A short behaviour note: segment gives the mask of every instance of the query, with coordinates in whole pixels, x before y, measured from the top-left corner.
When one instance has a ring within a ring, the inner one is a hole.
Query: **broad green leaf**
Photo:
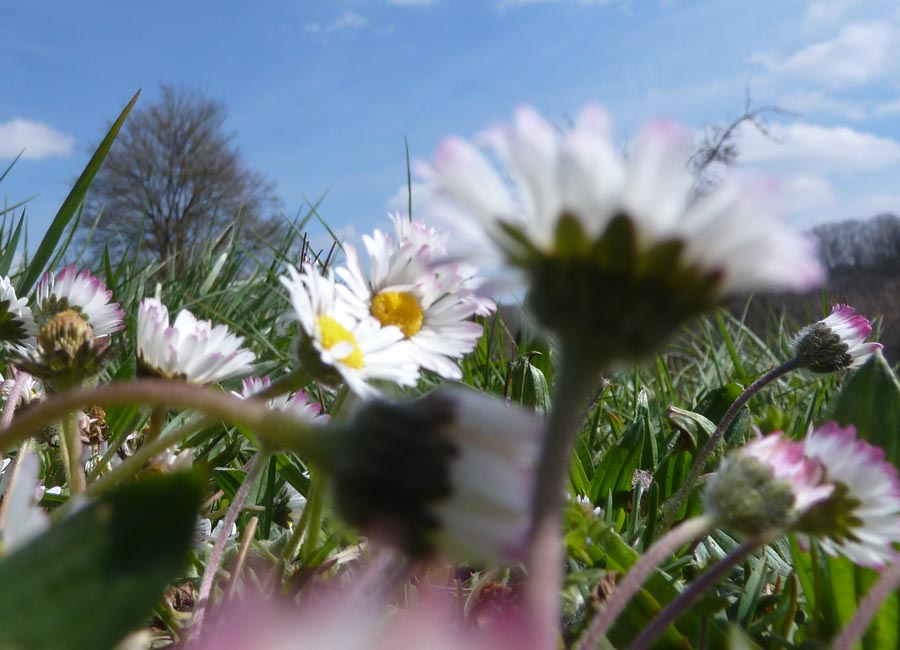
[[[99,170],[128,114],[136,102],[140,94],[140,89],[128,103],[113,124],[79,177],[54,218],[36,251],[26,272],[20,280],[16,289],[17,295],[25,295],[45,269],[66,229],[81,205],[91,183]]]
[[[640,467],[645,440],[646,430],[646,425],[639,420],[631,424],[620,439],[604,454],[595,471],[591,485],[590,496],[592,502],[599,503],[606,499],[608,494],[613,494],[622,492],[631,493],[632,481],[634,471]]]
[[[543,372],[532,364],[532,359],[541,354],[537,352],[530,352],[519,357],[516,361],[511,363],[510,374],[510,390],[509,394],[511,399],[523,405],[533,407],[537,413],[543,414],[549,411],[550,405],[550,391],[548,383]]]
[[[842,425],[852,424],[856,427],[859,437],[883,448],[886,454],[886,458],[896,466],[900,466],[900,383],[882,354],[878,352],[865,364],[849,377],[836,399],[830,417]]]
[[[0,647],[22,650],[103,650],[111,648],[129,632],[146,621],[169,582],[176,578],[185,565],[201,498],[203,481],[195,472],[154,477],[122,486],[58,523],[21,550],[0,561]]]

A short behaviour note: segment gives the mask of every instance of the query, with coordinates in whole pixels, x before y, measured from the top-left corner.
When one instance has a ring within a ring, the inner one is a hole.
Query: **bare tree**
[[[107,244],[113,254],[140,253],[143,258],[167,262],[174,259],[178,266],[188,263],[204,244],[224,231],[231,224],[244,235],[241,240],[258,246],[277,237],[283,227],[283,219],[275,215],[278,205],[272,184],[246,166],[239,150],[233,143],[234,134],[225,129],[226,107],[198,90],[161,83],[159,100],[131,113],[92,185],[86,202],[86,214],[80,225],[85,232],[97,225],[90,243],[95,251]]]

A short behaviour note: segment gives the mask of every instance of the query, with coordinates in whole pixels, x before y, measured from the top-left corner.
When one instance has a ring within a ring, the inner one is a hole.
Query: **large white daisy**
[[[337,290],[358,320],[374,318],[383,326],[397,326],[405,337],[396,343],[415,364],[450,379],[459,379],[462,375],[456,361],[473,349],[482,332],[482,326],[470,320],[479,307],[472,298],[474,293],[465,286],[465,279],[457,274],[453,265],[443,265],[436,270],[429,269],[431,246],[427,244],[417,245],[410,241],[401,245],[390,236],[376,230],[372,237],[364,236],[363,240],[370,259],[371,274],[365,272],[355,249],[348,244],[344,245],[347,262],[346,267],[338,268],[336,272],[346,285],[338,285]]]
[[[255,354],[242,346],[244,339],[231,333],[226,325],[213,326],[210,321],[198,320],[189,310],[181,310],[171,325],[168,310],[157,298],[146,298],[139,304],[137,322],[137,357],[140,372],[154,376],[182,379],[191,383],[208,384],[222,381],[228,378],[251,372]]]
[[[372,380],[383,379],[402,385],[414,385],[418,378],[417,366],[395,344],[403,339],[404,333],[396,326],[378,327],[371,317],[360,320],[337,294],[336,285],[333,274],[323,275],[310,264],[304,264],[302,273],[289,265],[287,275],[280,278],[288,293],[293,309],[289,316],[298,322],[302,331],[298,344],[298,354],[304,367],[322,381],[343,381],[355,393],[362,396],[371,396],[378,393],[368,382]]]
[[[449,138],[439,147],[432,164],[417,166],[429,185],[427,209],[458,229],[460,245],[487,256],[513,272],[530,290],[531,309],[545,327],[586,347],[592,340],[598,357],[642,355],[653,349],[682,323],[730,295],[758,290],[806,290],[823,278],[811,240],[784,227],[773,205],[773,188],[743,184],[730,178],[697,198],[692,174],[687,170],[691,137],[687,130],[663,121],[653,123],[638,136],[626,157],[616,148],[605,111],[593,105],[585,110],[570,131],[560,133],[529,108],[520,109],[512,126],[495,128],[482,140],[504,165],[501,170],[477,146],[458,138]]]

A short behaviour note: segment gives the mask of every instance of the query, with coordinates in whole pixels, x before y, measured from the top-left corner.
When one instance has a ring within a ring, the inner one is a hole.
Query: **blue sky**
[[[405,204],[405,136],[414,159],[427,159],[445,134],[471,135],[510,116],[518,104],[533,104],[551,121],[563,125],[589,100],[606,103],[624,142],[650,117],[669,116],[698,130],[739,114],[748,85],[757,104],[777,104],[797,113],[771,119],[772,141],[748,129],[739,134],[743,166],[781,177],[790,219],[800,226],[900,209],[900,9],[895,1],[849,0],[735,2],[720,0],[380,0],[147,2],[47,0],[43,2],[5,3],[0,41],[0,166],[25,146],[26,154],[0,186],[0,191],[11,203],[37,194],[27,210],[32,241],[43,232],[107,125],[137,88],[143,87],[142,104],[155,100],[159,81],[196,85],[228,105],[230,125],[249,165],[275,181],[286,211],[293,213],[328,191],[320,213],[345,236],[385,226],[387,209]]]

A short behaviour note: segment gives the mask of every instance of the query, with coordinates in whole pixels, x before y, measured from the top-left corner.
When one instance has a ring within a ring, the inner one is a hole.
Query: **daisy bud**
[[[485,395],[459,388],[440,388],[413,402],[395,404],[383,401],[364,403],[348,426],[347,442],[338,457],[333,476],[338,510],[350,523],[386,537],[416,556],[440,549],[462,558],[504,563],[522,560],[529,528],[535,464],[542,427],[541,420],[533,414]]]
[[[779,431],[752,442],[728,456],[708,483],[703,498],[706,511],[718,521],[748,536],[754,536],[765,532],[788,529],[812,507],[828,498],[834,490],[834,486],[825,481],[825,473],[821,462],[805,457],[803,444],[785,438]]]
[[[836,486],[829,498],[808,511],[794,526],[800,533],[801,542],[808,546],[807,535],[816,537],[824,551],[833,556],[842,555],[861,566],[879,567],[898,558],[893,546],[900,541],[900,479],[897,468],[886,460],[883,449],[857,438],[855,426],[842,427],[832,421],[811,431],[804,442],[805,455],[822,464],[828,480]]]
[[[16,365],[26,372],[60,386],[72,385],[96,374],[100,371],[109,351],[109,336],[95,337],[93,327],[75,310],[68,309],[54,315],[41,327],[35,347],[16,349]]]
[[[882,344],[875,342],[866,343],[865,339],[871,334],[872,328],[868,320],[861,315],[855,314],[855,309],[846,305],[838,304],[833,307],[830,316],[804,328],[797,334],[792,344],[795,357],[803,367],[818,373],[828,373],[863,365],[876,351],[883,348]]]

